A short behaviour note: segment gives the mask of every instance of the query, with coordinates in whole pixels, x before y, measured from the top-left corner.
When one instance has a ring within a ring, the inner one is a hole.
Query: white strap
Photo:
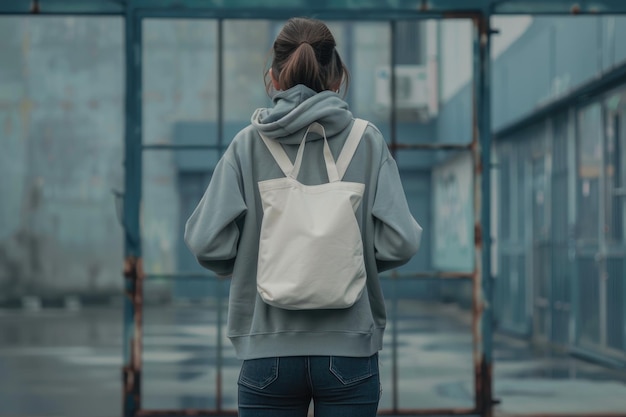
[[[272,140],[268,138],[262,134],[260,134],[261,137],[268,149],[283,172],[285,176],[289,176],[293,170],[294,167],[290,160],[288,156],[280,144],[276,141]]]
[[[338,158],[336,162],[333,157],[325,134],[325,130],[322,125],[316,122],[310,125],[304,135],[298,150],[295,162],[296,163],[292,164],[287,154],[279,142],[272,140],[261,134],[260,135],[265,144],[284,174],[284,175],[296,179],[299,173],[302,161],[307,136],[311,132],[320,134],[323,138],[324,142],[324,156],[329,182],[334,182],[342,179],[349,165],[360,142],[361,138],[369,123],[362,119],[355,119],[354,123]]]
[[[357,118],[354,122],[352,128],[339,156],[336,161],[336,165],[339,176],[339,179],[342,179],[354,155],[366,128],[368,127],[368,122],[362,119]]]
[[[324,149],[323,153],[329,182],[335,182],[339,180],[338,171],[327,140],[324,127],[316,122],[310,125],[304,135],[297,154],[292,171],[290,175],[292,178],[297,179],[301,165],[307,136],[311,132],[320,134],[323,138],[324,142]]]

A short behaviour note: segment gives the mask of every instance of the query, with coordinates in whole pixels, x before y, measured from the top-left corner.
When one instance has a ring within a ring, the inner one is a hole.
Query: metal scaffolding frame
[[[485,14],[609,14],[626,13],[626,4],[621,0],[438,0],[269,0],[262,2],[251,0],[4,0],[0,5],[0,14],[121,15],[128,15],[128,11],[135,11],[143,9],[159,10],[168,16],[177,11],[200,11],[222,17],[248,18],[271,14],[280,18],[277,14],[288,15],[307,15],[319,13],[351,19],[362,19],[367,16],[383,19],[392,19],[429,13],[479,12]]]
[[[490,31],[488,14],[460,13],[447,14],[446,18],[471,19],[474,29],[474,59],[473,64],[474,84],[472,141],[468,144],[438,143],[414,145],[399,143],[395,129],[397,116],[396,107],[392,104],[390,148],[393,153],[401,149],[425,150],[446,149],[472,151],[474,164],[475,268],[471,274],[453,272],[442,274],[423,272],[413,273],[411,279],[473,280],[472,333],[473,337],[474,385],[474,406],[466,409],[405,409],[398,406],[398,361],[395,349],[392,355],[392,408],[380,411],[379,415],[475,415],[490,416],[492,412],[492,375],[491,254],[489,249],[490,223],[490,175],[483,175],[490,165],[490,98],[489,81]],[[222,408],[221,360],[218,356],[215,388],[217,405],[214,410],[146,410],[141,407],[143,281],[151,278],[143,272],[141,254],[139,217],[142,171],[142,152],[153,147],[142,145],[141,120],[141,76],[142,72],[141,53],[142,48],[141,21],[150,18],[204,18],[217,20],[218,100],[218,151],[223,150],[223,81],[222,58],[223,54],[223,20],[248,17],[229,13],[216,16],[213,11],[188,11],[136,10],[126,17],[127,55],[127,117],[136,122],[126,124],[126,140],[124,222],[126,238],[126,260],[124,270],[126,290],[124,333],[125,337],[124,364],[124,416],[236,415],[236,410],[226,410]],[[390,25],[392,50],[396,42],[396,21],[407,17],[386,19]],[[289,12],[279,16],[275,13],[255,14],[255,19],[290,18]],[[325,20],[338,20],[338,14],[334,11],[314,14]],[[395,104],[395,76],[391,75],[391,102]],[[382,20],[371,16],[359,17],[352,16],[349,20]],[[181,148],[176,145],[161,145],[160,150],[175,150]],[[221,343],[221,318],[218,316],[218,343]],[[391,67],[395,66],[395,54],[391,52]],[[184,279],[185,277],[174,274],[170,279]],[[391,279],[401,279],[396,273]],[[221,355],[222,347],[218,346],[218,355]],[[432,17],[429,13],[418,18]],[[210,146],[199,146],[208,150]]]
[[[622,0],[583,0],[576,2],[565,0],[407,0],[306,0],[294,1],[282,0],[266,1],[263,6],[252,0],[223,1],[213,0],[15,0],[0,4],[0,14],[29,15],[123,15],[125,23],[125,179],[123,214],[125,259],[123,272],[125,285],[124,322],[123,417],[177,415],[237,415],[235,410],[223,410],[221,406],[221,375],[218,369],[216,385],[217,405],[216,410],[146,410],[141,408],[143,283],[148,278],[143,269],[140,233],[140,205],[142,193],[142,171],[143,151],[149,147],[142,145],[142,20],[148,18],[193,18],[218,20],[218,151],[223,149],[223,69],[223,19],[285,19],[294,15],[308,15],[328,20],[387,21],[391,26],[391,43],[395,44],[395,22],[400,20],[432,18],[462,18],[472,20],[474,29],[473,54],[473,97],[472,142],[466,145],[440,143],[415,145],[398,143],[396,133],[395,75],[392,75],[391,151],[406,149],[455,149],[472,151],[474,167],[475,268],[472,274],[460,273],[437,274],[426,272],[413,273],[412,279],[471,279],[473,283],[473,317],[474,407],[466,409],[400,409],[395,394],[392,409],[379,411],[381,415],[478,415],[489,417],[493,412],[492,367],[492,316],[490,203],[491,133],[490,37],[492,33],[489,23],[492,14],[601,14],[626,13],[626,2]],[[392,67],[396,57],[392,52]],[[172,279],[184,278],[173,274]],[[394,356],[394,370],[398,359]],[[394,385],[398,374],[394,372]]]

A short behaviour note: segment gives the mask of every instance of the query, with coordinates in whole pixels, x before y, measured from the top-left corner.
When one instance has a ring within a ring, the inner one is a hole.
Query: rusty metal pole
[[[125,329],[124,340],[125,364],[123,371],[124,417],[134,417],[141,408],[141,404],[142,330],[143,292],[143,286],[144,276],[141,258],[131,257],[125,259],[124,274],[126,286],[125,297]]]
[[[474,42],[474,126],[472,148],[474,167],[475,265],[473,284],[473,324],[476,410],[482,417],[491,417],[493,412],[492,387],[492,302],[491,279],[491,247],[490,212],[491,186],[490,182],[491,150],[491,113],[490,68],[491,60],[489,14],[473,19],[475,33]]]
[[[125,63],[126,67],[125,78],[125,148],[124,171],[125,185],[122,221],[125,239],[124,252],[125,256],[124,271],[125,294],[124,301],[123,343],[123,417],[134,417],[141,408],[141,336],[142,286],[144,276],[141,259],[139,210],[140,211],[142,165],[141,130],[141,21],[130,6],[125,14]]]
[[[222,340],[223,336],[223,300],[224,282],[222,279],[218,279],[217,288],[217,323],[216,360],[216,408],[218,413],[223,411],[223,364],[224,366],[223,353],[224,348]]]
[[[392,329],[392,410],[394,414],[399,414],[399,390],[398,351],[398,335],[399,331],[398,326],[399,319],[398,314],[398,281],[397,272],[394,270],[391,277],[392,289],[392,313],[391,315],[393,324]]]

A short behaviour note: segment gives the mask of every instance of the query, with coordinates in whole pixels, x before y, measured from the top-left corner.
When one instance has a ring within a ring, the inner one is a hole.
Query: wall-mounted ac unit
[[[429,80],[427,67],[418,65],[398,65],[395,70],[396,78],[396,105],[398,109],[404,109],[420,111],[428,111],[430,95],[429,94]],[[389,66],[381,66],[376,69],[376,104],[382,111],[391,107],[391,71]]]

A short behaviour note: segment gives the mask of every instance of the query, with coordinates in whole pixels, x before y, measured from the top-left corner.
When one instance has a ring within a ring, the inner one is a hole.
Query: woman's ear
[[[274,76],[272,68],[269,69],[269,73],[272,83],[272,84],[275,90],[280,90],[278,81],[276,79]]]

